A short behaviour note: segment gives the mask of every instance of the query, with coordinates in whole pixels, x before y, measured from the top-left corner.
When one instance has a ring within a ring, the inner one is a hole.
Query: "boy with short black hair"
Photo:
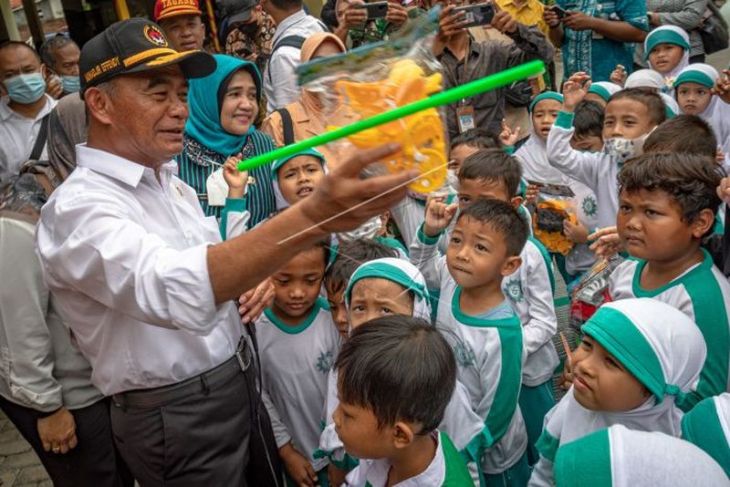
[[[576,129],[570,142],[572,148],[579,151],[596,152],[600,152],[604,146],[603,137],[604,113],[604,107],[597,102],[588,100],[583,100],[576,106],[573,127]]]
[[[712,229],[720,200],[716,193],[722,171],[712,160],[700,155],[676,153],[652,153],[636,158],[625,165],[619,174],[620,194],[620,209],[617,219],[618,236],[633,259],[624,262],[611,274],[609,285],[609,293],[612,300],[640,297],[650,297],[670,304],[691,317],[702,333],[708,346],[707,357],[698,382],[691,392],[677,400],[679,407],[686,411],[702,399],[728,391],[730,375],[730,326],[728,315],[730,308],[730,284],[720,271],[713,265],[711,257],[700,245],[702,240]]]
[[[484,421],[484,451],[475,456],[481,459],[481,469],[489,482],[501,483],[510,478],[527,480],[529,469],[525,453],[527,440],[524,423],[518,404],[522,374],[523,332],[519,319],[506,300],[502,288],[503,279],[515,273],[521,262],[520,254],[527,238],[527,225],[511,204],[494,199],[476,201],[462,210],[451,233],[446,256],[439,257],[436,245],[439,236],[447,227],[456,212],[456,206],[431,200],[427,209],[426,219],[411,247],[411,260],[423,274],[429,287],[441,290],[436,322],[447,329],[446,336],[454,349],[459,367],[458,379],[468,390],[472,408]]]
[[[551,380],[553,372],[559,361],[552,339],[557,332],[557,318],[554,306],[554,278],[551,258],[542,244],[530,236],[520,253],[521,266],[502,280],[502,290],[520,319],[524,336],[523,340],[526,357],[523,369],[520,404],[525,420],[529,442],[528,459],[531,463],[536,462],[538,456],[534,446],[541,433],[543,417],[555,403]],[[521,204],[522,198],[517,194],[522,175],[521,168],[516,158],[501,151],[482,151],[466,160],[459,176],[459,205],[461,212],[480,199],[493,198],[509,203],[519,211],[528,229],[531,229],[531,218]]]
[[[588,186],[595,194],[598,208],[597,221],[599,227],[613,226],[618,208],[618,194],[616,178],[621,165],[630,158],[640,154],[646,137],[660,124],[666,120],[664,103],[659,95],[653,91],[639,88],[625,89],[613,95],[607,105],[605,110],[603,131],[604,147],[602,152],[597,154],[578,151],[571,147],[575,109],[587,94],[590,84],[590,78],[584,73],[576,73],[565,83],[563,92],[564,98],[563,109],[559,114],[547,140],[548,158],[550,164],[568,176]]]
[[[686,153],[706,156],[714,160],[717,152],[717,139],[710,125],[697,115],[680,115],[672,119],[666,121],[659,126],[649,135],[644,144],[644,152]]]
[[[455,387],[457,368],[450,346],[438,330],[425,321],[405,316],[394,315],[371,321],[354,330],[349,340],[344,344],[335,364],[338,375],[338,392],[340,403],[334,414],[336,430],[349,454],[362,459],[359,466],[347,476],[347,485],[353,487],[397,485],[406,482],[414,487],[465,486],[473,485],[463,460],[446,434],[437,431]]]

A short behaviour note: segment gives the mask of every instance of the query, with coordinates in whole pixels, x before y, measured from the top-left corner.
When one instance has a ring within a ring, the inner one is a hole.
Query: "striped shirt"
[[[223,206],[208,206],[206,183],[208,177],[225,162],[227,157],[219,154],[207,148],[186,134],[184,140],[182,153],[176,157],[179,168],[179,177],[195,190],[204,213],[208,216],[214,216],[220,219]],[[265,165],[250,172],[250,177],[246,197],[246,208],[251,214],[248,227],[252,228],[270,216],[276,209],[270,165]],[[272,139],[267,135],[257,130],[250,134],[241,151],[245,159],[271,151],[275,148]]]

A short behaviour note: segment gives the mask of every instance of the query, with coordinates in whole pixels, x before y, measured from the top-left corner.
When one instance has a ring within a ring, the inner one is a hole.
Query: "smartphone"
[[[471,27],[489,25],[492,21],[495,15],[495,10],[492,3],[483,3],[481,4],[470,5],[456,8],[455,7],[454,12],[464,12],[464,19],[465,25],[462,26],[466,28]]]
[[[368,20],[372,19],[385,18],[387,14],[388,8],[388,1],[380,1],[378,2],[371,2],[363,4],[362,7],[367,10]]]

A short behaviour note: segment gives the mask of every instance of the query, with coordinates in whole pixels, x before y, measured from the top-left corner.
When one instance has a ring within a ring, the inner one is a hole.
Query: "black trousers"
[[[38,411],[18,405],[0,397],[0,407],[37,454],[56,487],[131,487],[134,482],[128,469],[117,453],[113,443],[109,413],[109,401],[105,399],[85,408],[71,410],[76,426],[77,446],[65,454],[56,454],[44,451],[37,429]]]
[[[244,372],[235,356],[227,362],[208,372],[174,385],[148,390],[134,391],[113,396],[111,410],[112,425],[115,442],[137,481],[142,487],[155,486],[261,486],[278,485],[272,478],[281,478],[281,470],[269,418],[256,392],[254,364],[249,361],[250,366]]]

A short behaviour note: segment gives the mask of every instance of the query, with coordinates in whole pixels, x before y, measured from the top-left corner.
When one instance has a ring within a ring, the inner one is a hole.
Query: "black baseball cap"
[[[260,0],[219,0],[220,9],[222,10],[224,18],[228,20],[229,25],[241,22],[246,22],[250,20],[253,9],[259,4]]]
[[[101,33],[86,42],[81,51],[79,66],[81,77],[81,97],[87,88],[107,81],[118,75],[148,71],[175,64],[179,64],[185,78],[196,78],[208,76],[216,69],[216,60],[209,54],[198,50],[179,52],[170,47],[168,41],[158,25],[144,18],[132,18],[114,23]]]

